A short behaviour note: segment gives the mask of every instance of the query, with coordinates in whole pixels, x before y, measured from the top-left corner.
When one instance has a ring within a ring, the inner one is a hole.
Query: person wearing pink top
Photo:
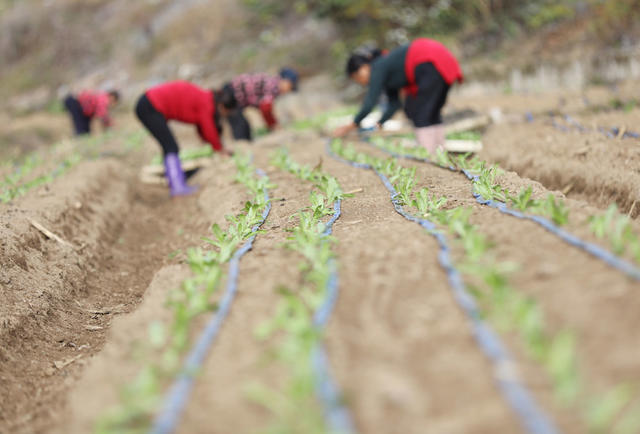
[[[117,104],[120,98],[119,91],[112,90],[107,92],[93,91],[83,91],[76,95],[68,95],[64,101],[64,105],[71,117],[75,135],[81,135],[90,134],[91,130],[91,121],[95,118],[100,119],[104,128],[107,129],[111,127],[113,123],[110,114],[110,109]]]

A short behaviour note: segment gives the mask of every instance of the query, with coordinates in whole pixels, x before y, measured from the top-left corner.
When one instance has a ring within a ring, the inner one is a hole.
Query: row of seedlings
[[[180,288],[172,291],[167,297],[166,306],[170,309],[172,317],[169,324],[154,322],[149,325],[147,342],[138,349],[142,365],[138,374],[133,381],[122,388],[119,405],[105,412],[96,425],[96,433],[147,432],[160,408],[167,384],[184,375],[192,377],[196,372],[185,372],[181,367],[184,356],[191,347],[192,324],[195,318],[210,311],[217,315],[219,306],[212,300],[225,277],[225,268],[241,245],[248,240],[252,241],[270,208],[268,192],[271,187],[267,176],[258,174],[247,156],[236,154],[234,160],[236,167],[236,181],[245,186],[251,197],[246,203],[242,212],[234,216],[226,216],[228,227],[225,231],[216,223],[211,227],[212,238],[203,238],[213,248],[208,250],[197,247],[186,250],[186,261],[193,275],[182,283]]]
[[[516,217],[526,213],[523,217],[532,220],[572,244],[615,266],[636,279],[640,279],[640,269],[621,258],[625,255],[632,257],[635,262],[640,264],[640,236],[634,232],[630,218],[619,213],[614,204],[603,214],[589,217],[585,224],[596,238],[609,245],[611,252],[568,233],[560,228],[570,223],[570,213],[564,201],[550,193],[543,199],[534,198],[533,189],[529,186],[516,193],[512,192],[500,185],[499,178],[502,172],[499,167],[465,154],[454,157],[445,152],[430,154],[425,148],[403,146],[381,138],[375,138],[370,142],[375,146],[397,157],[409,158],[417,161],[429,163],[449,170],[461,172],[472,181],[474,194],[481,203],[493,206]],[[549,220],[544,221],[536,216]]]
[[[302,284],[297,288],[280,287],[278,291],[281,296],[272,319],[260,326],[256,333],[258,339],[277,342],[274,355],[276,361],[286,366],[289,376],[285,384],[277,390],[263,385],[254,384],[251,388],[251,397],[273,414],[273,422],[266,432],[343,433],[353,432],[353,426],[349,414],[343,406],[339,391],[331,376],[323,343],[323,334],[337,296],[337,267],[335,255],[332,248],[335,242],[331,236],[332,226],[341,213],[340,204],[345,195],[336,178],[321,171],[295,162],[285,149],[281,149],[273,156],[272,164],[304,181],[312,182],[316,188],[309,193],[310,204],[296,214],[297,223],[284,247],[298,252],[304,259],[301,267],[303,274]]]
[[[104,143],[111,140],[123,140],[126,152],[136,149],[141,145],[143,136],[140,131],[132,133],[126,133],[122,137],[109,133],[96,136],[64,141],[48,148],[46,152],[40,151],[35,151],[25,156],[20,162],[12,161],[4,162],[0,168],[0,173],[5,173],[0,182],[0,203],[7,203],[24,195],[31,190],[51,183],[55,179],[64,175],[72,168],[84,160],[97,158]],[[70,151],[65,149],[71,145]],[[61,158],[58,154],[62,154]]]
[[[577,357],[575,334],[570,330],[551,331],[545,324],[543,311],[534,299],[524,295],[509,283],[509,274],[518,268],[516,264],[497,261],[492,251],[492,242],[469,221],[473,210],[466,207],[446,208],[447,198],[433,196],[427,188],[416,190],[415,169],[400,166],[395,158],[381,159],[359,152],[353,146],[344,146],[340,141],[333,141],[330,151],[341,159],[360,167],[374,170],[391,185],[394,192],[392,198],[395,205],[414,209],[414,221],[425,218],[453,237],[456,254],[455,266],[464,274],[464,282],[480,305],[482,311],[501,333],[516,333],[527,357],[540,364],[547,373],[553,385],[555,401],[562,407],[574,409],[584,426],[591,432],[633,433],[640,429],[640,409],[630,405],[637,396],[631,384],[621,384],[604,393],[597,393],[593,391],[579,365]],[[549,432],[535,428],[540,426],[531,424],[527,426],[531,432]]]

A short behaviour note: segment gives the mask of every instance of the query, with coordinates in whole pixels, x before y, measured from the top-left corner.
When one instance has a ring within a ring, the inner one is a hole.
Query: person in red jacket
[[[237,109],[228,114],[227,119],[231,127],[233,135],[236,140],[252,140],[251,127],[243,112],[244,108],[251,107],[259,109],[267,127],[271,131],[277,127],[278,122],[273,112],[273,105],[276,98],[292,91],[297,91],[298,81],[298,74],[293,68],[282,68],[278,77],[265,74],[243,74],[236,77],[230,82],[224,85],[223,89],[232,92],[237,104]]]
[[[405,112],[416,128],[416,139],[420,145],[433,152],[444,145],[445,137],[441,111],[446,101],[449,90],[454,83],[463,81],[463,75],[457,60],[444,45],[434,40],[423,38],[415,40],[411,43],[397,48],[386,54],[378,50],[371,54],[352,54],[347,63],[347,76],[364,86],[368,86],[368,91],[360,111],[356,116],[353,123],[341,127],[334,131],[334,136],[341,137],[358,128],[361,122],[374,107],[384,91],[388,98],[387,109],[379,121],[380,127],[401,107],[400,96],[401,91],[405,94]]]
[[[195,125],[200,136],[204,141],[209,143],[216,152],[221,152],[227,155],[231,155],[231,151],[225,150],[220,140],[221,127],[219,115],[234,107],[233,95],[228,92],[217,92],[206,90],[186,81],[174,81],[159,85],[148,90],[139,98],[135,110],[138,118],[159,143],[162,148],[164,156],[165,174],[168,180],[171,196],[181,196],[193,193],[196,189],[187,185],[185,176],[179,158],[179,148],[174,136],[168,125],[169,119]]]
[[[63,102],[72,119],[74,131],[76,136],[90,134],[92,119],[96,118],[100,119],[104,128],[107,129],[112,126],[112,120],[109,112],[112,107],[116,105],[120,98],[119,92],[115,90],[111,90],[107,92],[85,91],[81,92],[77,95],[68,95]]]

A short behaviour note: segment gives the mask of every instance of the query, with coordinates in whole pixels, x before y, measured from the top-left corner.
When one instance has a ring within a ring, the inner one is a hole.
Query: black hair
[[[232,86],[230,84],[226,84],[219,90],[213,90],[215,100],[217,104],[220,104],[224,107],[229,110],[234,110],[237,106],[237,102],[233,90]]]
[[[298,72],[294,69],[289,67],[285,67],[280,70],[279,76],[283,79],[288,80],[290,81],[292,85],[292,89],[294,92],[297,91],[298,87],[299,76]]]
[[[383,54],[382,50],[378,48],[369,48],[356,51],[348,58],[346,69],[346,73],[349,77],[355,73],[363,66],[371,63]]]
[[[117,103],[120,99],[120,95],[119,91],[115,90],[111,90],[109,91],[108,92],[109,97],[110,95]]]

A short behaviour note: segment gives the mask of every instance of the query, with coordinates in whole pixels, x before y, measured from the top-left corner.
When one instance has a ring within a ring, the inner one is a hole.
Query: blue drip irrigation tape
[[[342,403],[341,394],[337,384],[332,377],[325,347],[320,341],[313,346],[311,357],[311,362],[315,377],[315,383],[316,393],[323,406],[325,421],[330,433],[349,434],[355,432],[354,425],[348,410]],[[323,331],[327,325],[338,298],[339,289],[337,267],[336,262],[332,259],[329,264],[331,273],[325,289],[326,295],[322,305],[315,312],[313,318],[313,325],[316,330]],[[334,202],[334,214],[325,227],[323,235],[327,236],[331,235],[334,224],[341,215],[341,200]]]
[[[453,291],[454,297],[471,322],[475,339],[480,347],[493,364],[494,376],[506,400],[519,416],[521,422],[528,432],[536,434],[552,434],[558,432],[553,424],[538,406],[528,390],[519,380],[515,372],[515,363],[498,336],[489,325],[484,322],[474,299],[467,290],[460,273],[455,267],[451,258],[451,252],[445,235],[440,232],[435,224],[428,220],[418,218],[406,212],[397,200],[397,192],[387,177],[368,164],[356,163],[343,159],[335,154],[327,144],[327,150],[330,156],[337,160],[357,168],[372,170],[378,175],[391,195],[391,200],[397,213],[406,219],[418,224],[437,240],[440,247],[439,262],[447,274],[448,279]]]
[[[620,134],[621,130],[620,128],[616,127],[607,128],[603,127],[598,127],[597,130],[606,135],[610,138],[616,138]],[[583,133],[592,131],[587,127],[586,127],[581,124],[576,120],[568,115],[563,116],[567,122],[575,127],[579,131]],[[633,138],[637,139],[640,138],[640,134],[632,131],[625,131],[622,135],[623,138]]]
[[[479,204],[489,206],[498,210],[503,213],[520,219],[532,221],[569,244],[585,251],[600,260],[626,274],[633,279],[640,280],[640,268],[605,249],[595,244],[583,240],[559,227],[551,221],[543,217],[527,214],[511,209],[503,202],[487,199],[473,190],[472,192],[473,196]],[[377,147],[395,157],[409,159],[420,162],[431,164],[443,169],[443,167],[426,158],[421,158],[409,155],[400,154]],[[473,174],[466,170],[461,171],[467,178],[473,182],[477,181],[479,176]],[[457,172],[459,171],[451,166],[445,169]]]
[[[621,129],[617,127],[608,128],[600,126],[594,130],[581,124],[575,119],[568,115],[564,115],[564,119],[568,124],[576,129],[581,133],[587,133],[596,131],[601,133],[611,139],[617,138],[621,131]],[[572,130],[568,127],[557,122],[555,116],[551,115],[551,125],[555,128],[566,133]],[[640,139],[640,133],[630,131],[626,131],[622,134],[622,138],[627,138]],[[531,112],[527,112],[525,115],[526,122],[530,123],[534,121],[534,117]]]
[[[478,203],[489,206],[498,210],[503,213],[520,219],[532,221],[538,224],[548,231],[569,244],[583,250],[602,261],[635,279],[640,281],[640,269],[631,263],[621,258],[601,247],[592,243],[585,241],[574,235],[562,229],[550,221],[540,216],[530,215],[511,209],[503,202],[486,199],[478,193],[472,192]],[[479,177],[465,170],[462,172],[471,180],[475,182]]]
[[[156,434],[168,434],[174,432],[182,415],[194,383],[194,377],[204,362],[229,312],[237,292],[237,288],[240,260],[245,254],[251,250],[258,230],[263,225],[271,210],[271,205],[267,190],[264,195],[266,206],[262,214],[262,220],[252,228],[253,234],[247,241],[233,256],[229,263],[229,268],[226,291],[220,303],[219,308],[212,316],[185,362],[181,372],[173,384],[165,398],[162,410],[156,418],[149,433]],[[262,170],[256,171],[262,177],[266,176]]]

